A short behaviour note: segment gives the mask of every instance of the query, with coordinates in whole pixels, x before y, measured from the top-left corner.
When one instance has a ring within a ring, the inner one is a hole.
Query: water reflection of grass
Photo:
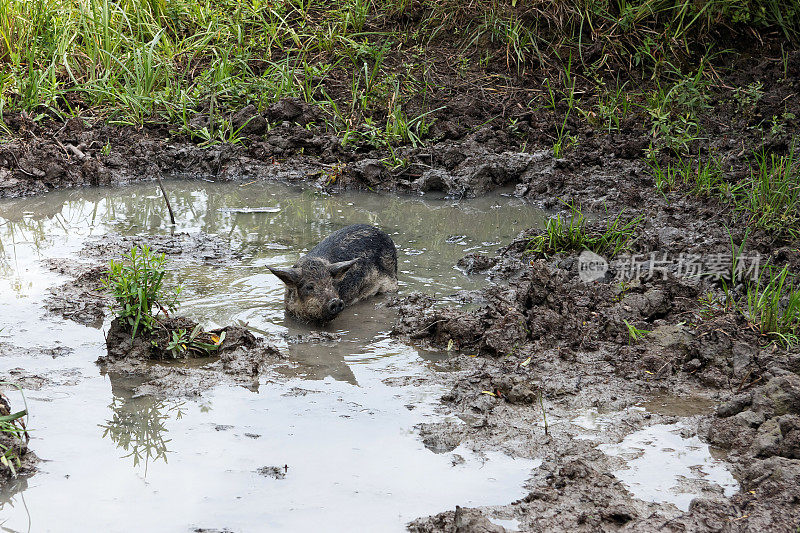
[[[173,416],[179,420],[183,414],[183,403],[177,403],[145,396],[127,399],[115,396],[109,406],[112,410],[112,418],[99,427],[104,428],[103,438],[108,438],[119,448],[126,452],[123,458],[132,457],[134,468],[144,463],[146,476],[148,463],[162,460],[167,463],[168,443],[172,440],[167,438],[166,421]]]

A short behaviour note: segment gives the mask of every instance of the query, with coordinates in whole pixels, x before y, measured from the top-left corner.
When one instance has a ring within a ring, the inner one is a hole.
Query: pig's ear
[[[358,261],[358,258],[347,261],[344,261],[336,263],[331,264],[328,268],[330,273],[332,277],[334,277],[342,275]]]
[[[300,274],[299,270],[295,268],[268,267],[271,272],[279,278],[286,284],[291,286],[295,286],[299,280]]]

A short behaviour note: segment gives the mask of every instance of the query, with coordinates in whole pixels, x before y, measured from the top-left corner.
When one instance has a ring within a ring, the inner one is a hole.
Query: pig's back
[[[372,226],[365,224],[354,224],[333,232],[310,251],[307,255],[311,257],[318,257],[333,263],[359,258],[365,259],[367,263],[373,264],[381,270],[396,274],[397,267],[396,256],[396,249],[393,241],[386,233]]]
[[[336,284],[341,299],[348,305],[382,292],[389,292],[397,289],[397,256],[395,244],[387,234],[372,226],[364,224],[355,224],[335,231],[311,250],[307,255],[325,260],[331,263],[360,259]]]

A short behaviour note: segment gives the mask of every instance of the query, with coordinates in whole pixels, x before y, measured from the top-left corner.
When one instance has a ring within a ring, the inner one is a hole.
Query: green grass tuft
[[[741,190],[737,200],[738,209],[747,213],[749,225],[777,234],[797,238],[800,234],[800,163],[793,147],[787,155],[781,156],[762,153],[756,154],[756,165],[752,167],[750,179]]]
[[[748,285],[746,297],[748,318],[761,333],[788,346],[797,345],[800,338],[800,284],[796,278],[789,273],[788,265],[780,270],[773,268],[765,269],[755,284]]]
[[[557,253],[587,250],[612,258],[629,249],[635,239],[637,230],[643,219],[643,215],[629,220],[624,220],[621,213],[611,219],[603,226],[589,223],[583,213],[575,206],[571,204],[569,217],[559,215],[548,220],[543,233],[532,238],[527,245],[526,253],[531,254],[535,253],[547,256]]]

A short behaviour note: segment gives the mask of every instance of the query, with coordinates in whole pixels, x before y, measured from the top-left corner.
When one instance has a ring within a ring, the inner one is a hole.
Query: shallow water
[[[118,531],[177,531],[200,527],[252,531],[347,530],[400,531],[410,519],[463,505],[495,505],[523,496],[523,485],[535,463],[498,454],[477,454],[463,447],[442,455],[425,449],[413,426],[442,419],[436,408],[443,389],[429,385],[395,385],[433,372],[441,354],[423,352],[389,338],[394,312],[366,303],[347,310],[328,329],[343,336],[341,342],[281,345],[295,364],[288,375],[263,378],[257,390],[220,386],[195,399],[165,400],[132,396],[136,381],[130,376],[102,375],[94,362],[104,351],[104,332],[45,314],[42,305],[47,289],[63,281],[41,262],[49,258],[77,259],[86,240],[106,233],[165,234],[175,231],[211,233],[242,257],[214,264],[174,261],[174,279],[183,282],[182,311],[208,325],[243,323],[268,335],[307,333],[308,328],[283,318],[282,284],[264,268],[268,265],[289,265],[331,231],[356,221],[376,224],[392,235],[398,245],[401,293],[417,290],[442,296],[479,286],[483,279],[466,277],[452,266],[468,251],[491,251],[524,228],[543,223],[544,214],[521,201],[499,196],[455,203],[450,200],[351,193],[327,197],[276,184],[167,182],[178,222],[171,228],[158,188],[150,183],[123,188],[55,192],[43,197],[0,202],[0,343],[8,343],[0,359],[0,375],[18,367],[47,380],[42,389],[26,391],[33,449],[43,460],[39,473],[0,500],[0,525],[10,531],[87,530]],[[11,393],[15,407],[23,400]]]
[[[627,435],[619,444],[600,445],[600,449],[609,455],[625,459],[625,467],[613,473],[630,491],[635,497],[646,501],[674,503],[681,511],[688,511],[691,500],[702,495],[703,489],[728,497],[732,496],[738,489],[738,484],[722,462],[713,457],[709,446],[696,437],[681,436],[682,424],[657,424]]]

